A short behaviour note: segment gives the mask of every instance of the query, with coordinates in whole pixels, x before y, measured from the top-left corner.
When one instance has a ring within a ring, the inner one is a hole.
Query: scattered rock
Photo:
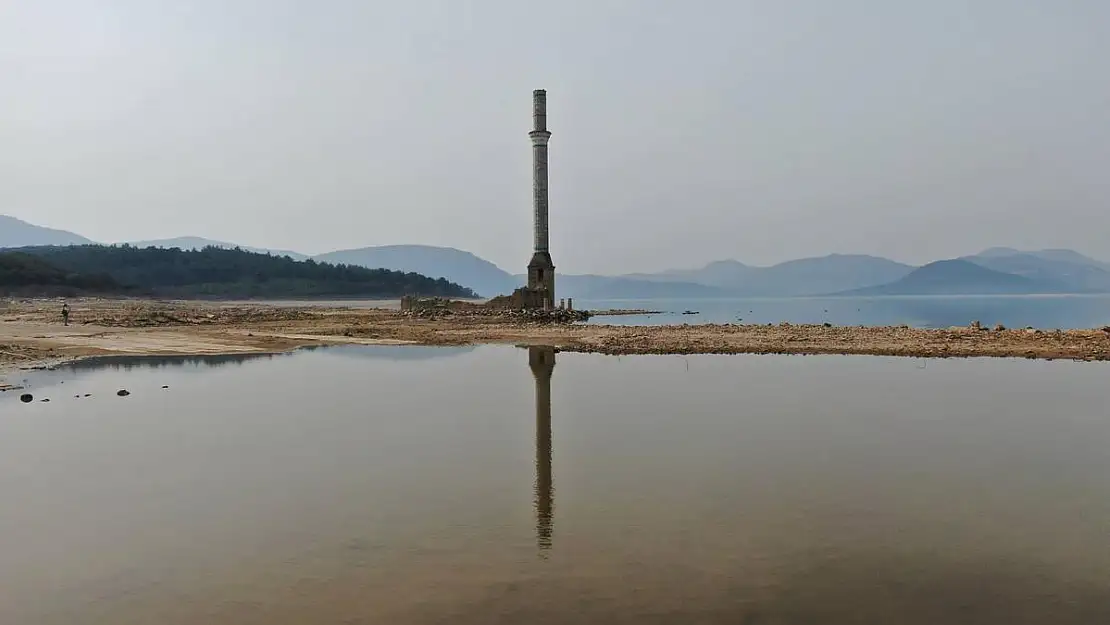
[[[28,403],[32,402],[34,398],[32,394],[28,393],[27,393],[20,395],[20,400],[24,403]]]
[[[130,392],[125,389],[122,389],[116,392],[117,396],[124,397],[130,395]]]
[[[647,309],[605,309],[590,311],[591,316],[618,316],[641,315],[653,315],[664,314],[663,311]]]
[[[513,322],[560,323],[570,323],[588,320],[593,314],[588,311],[557,309],[548,310],[536,309],[515,309],[476,307],[454,309],[443,307],[428,307],[402,311],[402,314],[408,317],[433,320],[450,316],[465,317],[480,317]]]

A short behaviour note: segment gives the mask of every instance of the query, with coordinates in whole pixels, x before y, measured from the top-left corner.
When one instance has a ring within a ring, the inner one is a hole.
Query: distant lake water
[[[975,320],[990,326],[1000,323],[1008,327],[1063,328],[1093,328],[1110,324],[1110,295],[1047,295],[1043,296],[914,296],[859,298],[776,298],[653,300],[575,300],[575,307],[586,309],[646,309],[663,311],[663,314],[646,316],[595,317],[589,323],[632,325],[719,323],[779,323],[851,325],[906,325],[925,328],[941,328],[966,325]],[[700,314],[683,315],[689,310]]]
[[[1037,328],[1090,328],[1110,325],[1110,295],[1000,295],[996,296],[931,296],[755,298],[661,299],[574,299],[574,307],[581,309],[641,309],[663,311],[656,315],[606,316],[596,317],[588,323],[620,325],[660,325],[714,323],[779,323],[853,325],[905,325],[924,328],[942,328],[966,325],[975,320],[992,327],[997,323],[1016,328],[1031,326]],[[349,300],[276,300],[221,302],[227,305],[260,304],[287,306],[315,306],[365,308],[399,308],[399,300]],[[688,310],[699,314],[683,315]]]
[[[268,356],[96,359],[30,376],[25,391],[0,393],[0,623],[18,625],[194,625],[586,623],[1085,625],[1110,622],[1110,430],[1109,364],[1014,360],[772,356],[610,357],[507,347],[450,348],[345,346]]]

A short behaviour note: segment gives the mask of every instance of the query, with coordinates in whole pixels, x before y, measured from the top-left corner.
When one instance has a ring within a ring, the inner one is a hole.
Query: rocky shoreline
[[[542,319],[527,313],[499,312],[495,314],[459,312],[426,317],[399,310],[265,304],[92,299],[71,301],[71,326],[62,325],[56,301],[35,300],[9,301],[0,312],[0,373],[94,355],[192,355],[279,352],[307,345],[352,344],[474,345],[503,343],[556,346],[565,351],[621,355],[634,354],[854,354],[941,358],[956,357],[1008,357],[1110,361],[1110,328],[1076,330],[992,329],[975,325],[944,329],[779,324],[775,325],[723,324],[651,326],[622,326],[575,323],[579,318]],[[565,316],[579,311],[550,311]]]

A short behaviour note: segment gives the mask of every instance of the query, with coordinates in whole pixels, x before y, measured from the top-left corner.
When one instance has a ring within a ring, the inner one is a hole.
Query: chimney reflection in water
[[[529,347],[529,365],[535,381],[536,441],[536,477],[534,487],[534,503],[536,515],[536,525],[537,543],[541,556],[546,557],[546,552],[552,547],[553,521],[552,437],[551,424],[551,378],[555,363],[555,349],[551,347]]]

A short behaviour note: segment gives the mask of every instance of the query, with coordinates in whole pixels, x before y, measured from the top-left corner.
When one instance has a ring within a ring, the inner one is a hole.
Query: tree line
[[[208,246],[197,251],[175,248],[137,247],[126,245],[93,245],[32,247],[0,252],[0,291],[9,294],[107,294],[152,295],[172,297],[251,298],[372,297],[392,298],[407,294],[446,297],[477,297],[473,290],[440,278],[432,278],[416,273],[294,260],[289,257]]]

